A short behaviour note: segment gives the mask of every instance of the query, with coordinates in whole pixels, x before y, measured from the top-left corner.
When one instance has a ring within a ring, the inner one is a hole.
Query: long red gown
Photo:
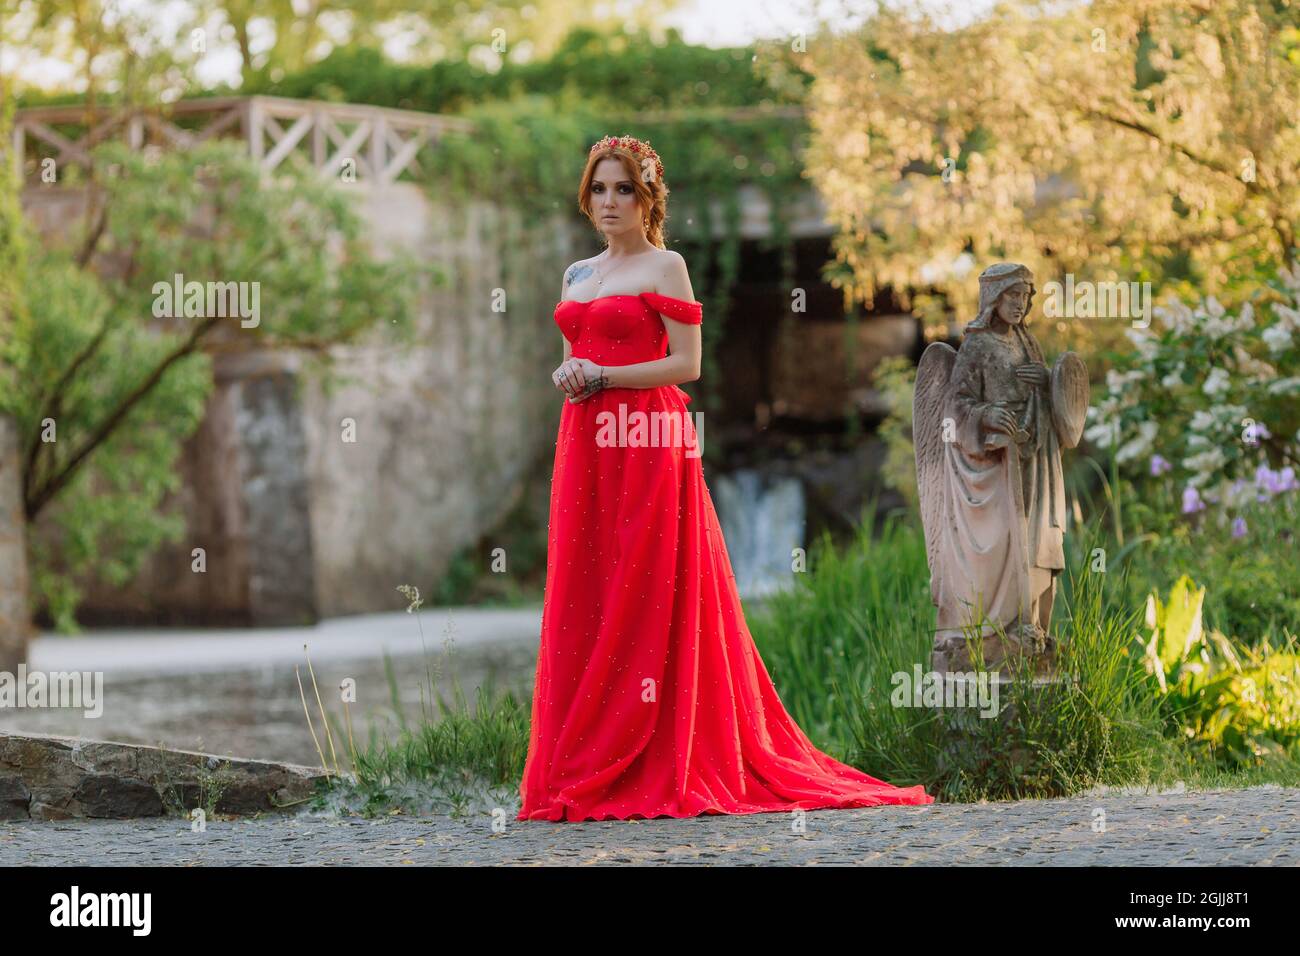
[[[744,618],[731,564],[697,452],[689,439],[656,447],[650,440],[598,441],[602,413],[675,411],[689,424],[688,395],[676,386],[606,389],[579,403],[564,402],[556,445],[548,527],[548,568],[528,755],[520,789],[520,820],[594,820],[729,814],[934,802],[921,786],[898,788],[841,763],[818,750],[786,712],[756,649]],[[605,365],[624,365],[663,358],[668,336],[660,317],[699,325],[702,304],[649,293],[558,303],[554,318],[577,356]]]

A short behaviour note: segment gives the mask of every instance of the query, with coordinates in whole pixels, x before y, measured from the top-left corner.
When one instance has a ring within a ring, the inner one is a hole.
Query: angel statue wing
[[[938,595],[938,567],[937,554],[943,520],[943,470],[945,458],[943,416],[949,389],[949,383],[958,352],[944,342],[934,342],[925,350],[917,369],[914,392],[912,428],[920,506],[931,576],[932,594]]]

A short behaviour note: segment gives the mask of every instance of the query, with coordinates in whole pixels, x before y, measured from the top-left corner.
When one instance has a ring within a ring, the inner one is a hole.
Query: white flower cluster
[[[1238,405],[1216,405],[1207,410],[1197,410],[1193,415],[1189,424],[1190,432],[1187,439],[1187,444],[1190,454],[1182,460],[1183,467],[1193,474],[1187,483],[1195,487],[1203,487],[1217,475],[1227,462],[1223,447],[1234,439],[1242,427],[1242,422],[1248,418],[1246,407]]]
[[[1155,440],[1159,431],[1157,422],[1148,420],[1138,423],[1135,436],[1120,447],[1116,453],[1116,460],[1121,463],[1147,457],[1153,449]]]
[[[1213,397],[1226,394],[1231,389],[1231,380],[1226,370],[1220,367],[1212,367],[1202,387],[1202,391],[1207,395]]]
[[[1106,372],[1107,395],[1098,405],[1088,407],[1086,421],[1093,422],[1092,426],[1085,429],[1085,439],[1099,447],[1110,447],[1119,435],[1119,413],[1136,405],[1139,389],[1131,387],[1140,384],[1149,374],[1141,368],[1123,372],[1111,369]]]
[[[1253,308],[1248,302],[1236,318],[1226,314],[1225,308],[1215,297],[1211,296],[1203,300],[1201,304],[1194,310],[1177,300],[1167,306],[1158,306],[1152,311],[1165,328],[1174,330],[1176,335],[1181,336],[1196,332],[1215,340],[1255,328]],[[1133,330],[1144,332],[1148,330]]]
[[[1300,393],[1300,374],[1281,377],[1279,368],[1300,371],[1300,333],[1300,263],[1280,271],[1283,293],[1291,301],[1272,304],[1272,322],[1260,321],[1249,302],[1233,315],[1212,295],[1193,308],[1177,300],[1154,309],[1158,327],[1128,329],[1126,334],[1134,349],[1133,360],[1107,372],[1105,392],[1088,411],[1085,439],[1099,448],[1113,448],[1118,464],[1149,461],[1149,474],[1157,476],[1173,469],[1166,455],[1183,467],[1188,488],[1205,489],[1251,466],[1262,438],[1271,438],[1267,427],[1293,418],[1289,397]]]
[[[1292,292],[1294,299],[1300,300],[1300,259],[1292,263],[1290,268],[1284,265],[1278,269],[1278,274],[1283,284],[1288,290]]]
[[[1295,332],[1300,331],[1300,311],[1281,303],[1276,303],[1273,308],[1277,320],[1275,324],[1264,330],[1261,337],[1273,355],[1278,355],[1291,349],[1295,345],[1293,336]]]

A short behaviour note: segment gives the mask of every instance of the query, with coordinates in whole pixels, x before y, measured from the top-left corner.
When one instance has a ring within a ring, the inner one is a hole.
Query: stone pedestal
[[[26,659],[27,646],[32,633],[28,604],[28,579],[21,471],[21,454],[16,425],[11,418],[0,414],[0,671],[16,672],[18,663]]]
[[[939,634],[935,637],[931,661],[932,670],[940,674],[963,674],[978,670],[996,672],[1004,678],[1028,669],[1035,679],[1051,679],[1056,672],[1058,644],[1054,635],[1040,635],[1035,638],[1012,633],[1007,634],[989,633],[977,638],[960,635]]]
[[[1053,707],[1057,692],[1065,689],[1066,681],[1059,677],[1031,677],[1027,671],[1017,671],[1013,677],[996,671],[972,672],[964,674],[952,672],[945,675],[945,686],[953,685],[952,698],[934,710],[945,731],[939,766],[942,772],[955,768],[979,766],[993,761],[1010,765],[1031,766],[1036,756],[1026,745],[1023,734],[1015,728],[1028,714],[1020,713],[1023,706],[1030,714]]]

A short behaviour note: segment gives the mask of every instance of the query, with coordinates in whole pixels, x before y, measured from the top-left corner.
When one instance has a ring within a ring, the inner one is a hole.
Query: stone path
[[[88,717],[76,708],[0,708],[0,731],[111,740],[257,759],[319,765],[320,760],[303,711],[297,669],[317,719],[309,660],[328,711],[341,721],[340,682],[350,680],[356,694],[351,716],[361,741],[373,730],[390,739],[398,726],[384,653],[390,655],[399,703],[408,720],[418,720],[432,682],[450,699],[452,675],[471,702],[476,688],[491,679],[498,688],[531,693],[542,609],[423,608],[418,618],[403,612],[332,619],[313,627],[233,630],[99,630],[84,636],[45,635],[33,642],[29,671],[102,673],[101,715]],[[455,648],[454,663],[445,654],[448,637]],[[446,663],[445,674],[429,674]]]
[[[151,675],[233,671],[304,662],[303,645],[307,644],[314,662],[374,657],[385,651],[395,656],[437,652],[449,634],[461,649],[487,645],[538,642],[542,610],[540,606],[523,608],[425,607],[419,613],[420,621],[405,612],[348,616],[326,620],[310,627],[206,629],[100,629],[78,636],[43,634],[32,643],[27,664],[30,670],[106,671],[116,678],[135,672]]]
[[[493,833],[489,815],[469,819],[392,817],[375,820],[313,816],[210,822],[205,832],[195,834],[183,820],[0,824],[0,865],[477,865],[510,864],[606,865],[613,864],[757,865],[1300,865],[1300,789],[1265,786],[1246,790],[1145,794],[1110,792],[1053,800],[809,812],[805,816],[806,833],[794,833],[790,814],[763,814],[671,820],[561,824],[516,822],[510,812],[503,833]]]

